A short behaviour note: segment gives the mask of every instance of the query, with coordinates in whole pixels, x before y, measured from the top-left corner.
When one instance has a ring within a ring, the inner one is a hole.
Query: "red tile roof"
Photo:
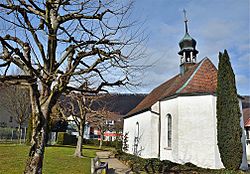
[[[243,114],[244,126],[246,127],[250,127],[250,108],[246,108],[244,109],[243,110]]]
[[[151,106],[161,99],[169,97],[175,95],[185,94],[200,93],[209,93],[214,94],[216,90],[217,82],[217,70],[216,68],[211,61],[207,58],[205,58],[197,64],[194,65],[183,75],[178,74],[158,87],[153,90],[147,97],[132,110],[126,116],[130,116],[140,112],[142,112],[146,110],[149,110]]]

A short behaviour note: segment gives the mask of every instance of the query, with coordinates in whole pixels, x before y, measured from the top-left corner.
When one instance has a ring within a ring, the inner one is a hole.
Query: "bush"
[[[142,171],[149,173],[162,173],[167,172],[173,167],[180,164],[177,164],[167,160],[161,161],[159,159],[155,158],[146,159],[133,155],[129,154],[119,151],[120,152],[117,156],[120,160],[125,162],[125,163],[131,167],[134,172],[139,173]]]
[[[113,147],[117,149],[118,150],[120,150],[122,147],[122,141],[116,140],[114,141],[103,141],[103,145],[102,143],[103,146]],[[83,144],[92,145],[98,146],[99,144],[99,140],[97,139],[84,139],[83,142]]]
[[[65,132],[58,132],[57,140],[57,144],[64,145],[76,145],[77,139],[75,135],[71,135]]]
[[[83,139],[83,144],[93,145],[98,146],[99,144],[99,140],[95,139]]]
[[[207,174],[226,174],[224,173],[231,174],[242,174],[243,172],[239,170],[237,171],[233,170],[221,169],[206,169],[198,167],[195,165],[191,163],[185,163],[184,165],[175,163],[167,160],[160,161],[159,159],[155,158],[146,159],[120,151],[117,151],[118,153],[116,157],[130,167],[131,167],[132,171],[136,173],[177,173],[188,174],[192,173]]]

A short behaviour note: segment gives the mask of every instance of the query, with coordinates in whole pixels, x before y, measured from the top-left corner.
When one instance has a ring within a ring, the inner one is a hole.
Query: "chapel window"
[[[170,148],[171,148],[172,140],[172,116],[169,114],[167,114],[167,120],[166,118],[167,122],[167,147]]]
[[[134,141],[134,154],[137,155],[138,151],[139,137],[139,122],[136,122],[135,136]]]

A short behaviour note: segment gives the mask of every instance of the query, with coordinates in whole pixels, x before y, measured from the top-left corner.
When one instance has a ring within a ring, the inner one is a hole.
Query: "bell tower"
[[[187,70],[195,64],[196,64],[196,56],[198,53],[198,52],[195,47],[196,47],[196,42],[190,35],[188,31],[188,20],[186,15],[186,11],[185,9],[183,10],[184,16],[185,30],[185,34],[183,38],[179,43],[180,50],[178,53],[180,56],[180,74],[184,74]]]

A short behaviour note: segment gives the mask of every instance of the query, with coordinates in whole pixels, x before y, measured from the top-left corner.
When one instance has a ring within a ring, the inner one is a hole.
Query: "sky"
[[[228,51],[236,78],[237,90],[240,95],[250,95],[250,46],[249,42],[250,38],[250,4],[250,0],[242,0],[238,1],[232,0],[135,0],[133,15],[134,18],[140,21],[144,21],[143,27],[148,35],[146,46],[146,51],[145,64],[152,64],[152,67],[146,69],[142,77],[142,85],[134,90],[134,92],[143,93],[147,93],[167,80],[179,73],[179,67],[180,57],[178,56],[179,46],[178,44],[184,35],[184,26],[183,9],[187,10],[188,25],[190,34],[197,42],[196,48],[199,52],[197,59],[198,62],[207,56],[214,64],[217,68],[218,62],[218,54],[225,49]]]

